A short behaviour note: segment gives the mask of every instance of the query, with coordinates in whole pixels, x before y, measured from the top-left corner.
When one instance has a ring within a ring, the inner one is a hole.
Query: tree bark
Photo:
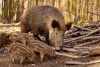
[[[18,0],[17,13],[16,22],[19,22],[20,20],[20,16],[21,16],[23,12],[23,8],[24,4],[22,3],[25,1],[21,0]]]
[[[8,5],[9,0],[4,0],[4,18],[2,18],[6,21],[8,21]],[[6,22],[8,23],[10,22]]]
[[[12,13],[13,11],[12,7],[13,9],[12,4],[12,0],[10,0],[9,3],[9,22],[12,23],[13,17]]]

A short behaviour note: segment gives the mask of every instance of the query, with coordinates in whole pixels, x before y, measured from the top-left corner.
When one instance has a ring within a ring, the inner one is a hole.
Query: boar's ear
[[[66,30],[69,30],[71,27],[73,23],[74,22],[69,22],[71,23],[68,23],[64,26],[66,26]]]
[[[54,28],[59,28],[60,27],[58,22],[55,20],[53,20],[51,26]]]

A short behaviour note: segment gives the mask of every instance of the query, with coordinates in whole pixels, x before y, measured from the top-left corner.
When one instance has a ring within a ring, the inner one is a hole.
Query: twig
[[[19,27],[19,24],[0,24],[0,27],[11,27],[16,26],[14,27]]]
[[[91,27],[97,27],[97,24],[90,24],[83,26],[84,28]],[[98,23],[98,26],[100,26],[100,23]]]
[[[79,34],[79,31],[75,32],[74,33],[65,35],[65,37],[66,37]]]
[[[95,43],[100,41],[100,40],[96,40],[94,41],[85,43],[78,45],[76,45],[76,47],[80,47],[86,45]]]
[[[88,36],[97,32],[100,31],[100,28],[97,29],[92,31],[86,35],[84,36]]]
[[[71,55],[68,55],[63,53],[55,52],[56,55],[64,56],[72,58],[81,58],[83,56],[77,56],[73,55],[75,56]]]
[[[90,51],[88,49],[87,51],[85,50],[83,51],[82,52],[82,56],[84,56],[88,57],[88,55]]]
[[[70,42],[75,40],[80,39],[86,36],[81,36],[79,37],[70,39],[70,40],[65,41],[65,43]]]
[[[89,31],[85,32],[87,31],[84,32],[78,31],[75,32],[70,34],[65,35],[64,37],[74,36],[77,35],[75,36],[80,35],[82,35],[80,36],[85,35],[89,33]],[[63,39],[66,40],[68,39]]]
[[[65,34],[67,34],[77,31],[77,30],[78,29],[74,28],[70,30],[65,32]]]
[[[73,52],[77,52],[79,51],[73,48],[69,48],[63,47],[62,50],[67,51]]]
[[[92,50],[94,48],[90,47],[76,47],[76,46],[73,48],[78,49],[87,49]]]
[[[85,35],[89,33],[90,31],[85,32],[87,31],[80,33],[80,35]]]
[[[75,27],[82,30],[91,31],[91,29],[86,28],[74,25],[76,26],[73,27]]]
[[[66,42],[75,41],[73,40],[81,39],[88,36],[93,34],[99,31],[100,29],[100,28],[97,29],[92,31],[86,35],[75,38],[73,38],[69,40],[65,41]]]
[[[100,62],[100,60],[96,60],[96,61],[85,62],[81,62],[73,61],[66,61],[66,64],[70,64],[73,65],[71,64],[75,65],[79,64],[83,65],[87,65],[91,64],[98,63]]]
[[[87,40],[96,39],[100,38],[100,36],[90,36],[88,37],[82,38],[82,40]]]

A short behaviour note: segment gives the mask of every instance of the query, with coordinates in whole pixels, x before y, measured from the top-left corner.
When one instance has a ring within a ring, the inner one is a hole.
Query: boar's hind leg
[[[35,37],[40,41],[42,41],[39,37],[38,35],[34,35],[34,37]]]

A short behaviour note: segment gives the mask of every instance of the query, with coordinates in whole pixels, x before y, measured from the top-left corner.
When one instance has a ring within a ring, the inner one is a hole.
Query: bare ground
[[[1,51],[0,52],[0,67],[100,67],[100,63],[98,63],[87,65],[66,65],[66,63],[64,62],[69,61],[74,61],[87,62],[95,60],[99,60],[100,58],[100,57],[96,57],[86,58],[81,58],[75,59],[67,57],[62,56],[58,56],[51,58],[45,59],[45,57],[43,62],[40,62],[38,59],[36,63],[23,62],[25,63],[23,65],[19,64],[20,59],[16,59],[15,62],[16,63],[11,62],[9,58],[9,51],[7,50],[3,50]],[[69,54],[71,53],[66,53]]]
[[[96,60],[99,60],[100,59],[99,55],[98,57],[93,57],[85,58],[87,57],[81,58],[76,58],[76,59],[63,56],[59,56],[57,55],[56,57],[48,58],[47,60],[45,57],[42,63],[39,61],[39,56],[36,63],[32,63],[24,62],[24,64],[23,65],[19,64],[20,59],[19,61],[19,59],[15,60],[15,63],[11,62],[9,58],[9,50],[2,50],[1,48],[0,53],[0,67],[100,67],[100,63],[91,64],[87,65],[86,64],[80,65],[74,65],[70,64],[72,65],[68,65],[67,66],[66,61],[75,61],[84,62],[88,62]],[[4,29],[6,31],[4,32],[9,32],[9,31],[13,32],[17,30],[18,32],[20,28],[18,27],[19,28],[15,27],[11,28],[6,27],[8,28],[4,27],[1,27],[0,30],[1,33]],[[77,52],[63,52],[66,54],[76,55],[80,56],[81,54]],[[89,44],[91,45],[86,45],[89,46],[93,47],[96,46],[100,46],[99,44]],[[66,43],[63,45],[68,45]]]

